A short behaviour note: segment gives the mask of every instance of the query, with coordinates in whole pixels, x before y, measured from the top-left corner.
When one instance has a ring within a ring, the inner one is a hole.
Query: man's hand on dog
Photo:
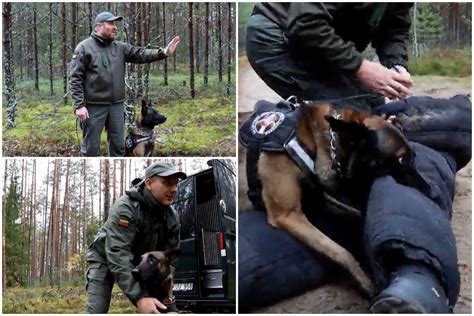
[[[153,314],[160,313],[158,309],[159,308],[166,311],[167,307],[165,305],[155,298],[151,297],[142,297],[144,298],[140,298],[137,302],[137,306],[139,313],[148,314],[152,313]]]
[[[84,105],[83,107],[76,109],[75,112],[76,117],[80,120],[83,121],[89,118],[89,114],[87,109]]]
[[[361,81],[364,86],[373,91],[377,92],[390,99],[400,99],[408,97],[411,93],[411,88],[413,85],[410,74],[407,72],[398,72],[392,69],[388,69],[379,63],[366,60],[363,61],[356,74],[357,78]]]
[[[166,47],[164,51],[167,56],[169,56],[173,55],[176,50],[177,47],[180,42],[180,38],[179,36],[175,36],[171,41]]]

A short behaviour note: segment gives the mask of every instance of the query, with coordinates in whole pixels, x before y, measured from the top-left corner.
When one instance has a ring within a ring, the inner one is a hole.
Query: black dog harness
[[[127,135],[125,142],[125,148],[127,152],[132,152],[138,144],[145,142],[150,145],[153,144],[153,130],[146,129],[134,128],[134,129],[131,134]]]
[[[252,115],[241,127],[239,131],[239,141],[247,148],[246,167],[249,191],[248,196],[251,202],[258,208],[264,209],[261,193],[261,184],[258,178],[257,166],[261,151],[276,152],[286,152],[304,173],[307,177],[315,176],[314,163],[316,155],[308,150],[304,144],[298,137],[296,133],[296,125],[298,118],[301,113],[300,106],[295,99],[289,99],[275,104],[262,100],[257,102],[255,106],[255,111]]]

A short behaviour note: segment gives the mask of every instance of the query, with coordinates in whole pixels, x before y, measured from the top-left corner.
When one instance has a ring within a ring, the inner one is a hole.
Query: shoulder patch
[[[130,220],[126,217],[124,216],[120,216],[118,220],[118,226],[125,227],[123,228],[128,228]]]
[[[257,116],[252,123],[251,128],[252,133],[255,135],[259,134],[260,135],[267,135],[275,131],[279,125],[283,123],[285,117],[283,113],[279,112],[269,111],[271,112],[265,112]]]

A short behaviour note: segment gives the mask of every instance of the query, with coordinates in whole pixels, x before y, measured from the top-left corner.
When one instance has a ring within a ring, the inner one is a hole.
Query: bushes
[[[421,76],[426,75],[433,75],[453,77],[466,77],[471,75],[471,47],[462,50],[448,49],[434,49],[418,58],[411,57],[409,61],[409,67],[411,75],[417,75]]]

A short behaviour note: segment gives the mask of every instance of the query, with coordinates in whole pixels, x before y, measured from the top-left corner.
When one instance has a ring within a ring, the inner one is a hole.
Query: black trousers
[[[299,100],[313,100],[324,101],[371,94],[371,96],[333,102],[336,106],[347,107],[353,107],[366,110],[384,104],[384,99],[363,87],[351,74],[338,72],[330,68],[327,61],[315,61],[311,64],[303,63],[289,52],[287,39],[283,30],[276,24],[263,15],[257,14],[250,17],[247,27],[246,40],[247,57],[252,67],[265,83],[283,98],[286,99],[294,94]]]

